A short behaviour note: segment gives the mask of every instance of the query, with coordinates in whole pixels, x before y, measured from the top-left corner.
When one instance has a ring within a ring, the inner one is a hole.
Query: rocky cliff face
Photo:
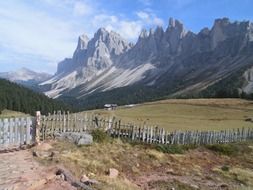
[[[198,92],[207,87],[225,78],[239,69],[243,68],[253,63],[253,25],[250,21],[236,22],[230,22],[228,18],[216,19],[211,29],[205,28],[196,34],[186,30],[183,24],[179,21],[171,18],[168,26],[166,30],[160,27],[148,31],[143,29],[135,45],[130,45],[118,34],[113,32],[109,32],[102,28],[97,31],[92,39],[89,40],[87,36],[83,35],[79,37],[77,47],[71,59],[66,59],[59,63],[57,73],[50,79],[40,85],[47,86],[46,94],[52,97],[58,97],[62,95],[70,95],[76,97],[83,97],[87,95],[123,87],[135,85],[139,85],[143,87],[147,86],[164,91],[164,95],[176,96]]]
[[[95,33],[93,38],[89,40],[89,38],[85,35],[80,36],[78,40],[78,44],[72,58],[67,58],[58,64],[57,72],[51,79],[41,84],[43,86],[47,86],[48,92],[47,90],[46,94],[52,97],[58,96],[63,91],[67,89],[72,89],[79,85],[87,83],[95,78],[102,73],[107,69],[112,66],[117,59],[120,55],[126,52],[130,49],[130,44],[123,39],[120,35],[114,32],[109,32],[104,29],[105,28],[101,28]]]

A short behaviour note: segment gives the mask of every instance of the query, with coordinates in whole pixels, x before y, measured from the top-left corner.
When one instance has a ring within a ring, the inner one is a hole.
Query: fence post
[[[14,119],[12,118],[10,118],[10,132],[9,130],[10,136],[9,134],[10,138],[9,143],[12,144],[14,144]]]
[[[63,111],[63,132],[67,131],[66,130],[66,120],[65,111]]]
[[[3,121],[4,121],[3,132],[3,143],[6,147],[8,143],[7,144],[8,138],[8,133],[9,121],[6,117]]]
[[[31,122],[31,121],[29,117],[27,117],[26,120],[26,138],[25,142],[26,140],[26,145],[29,145],[30,143],[30,141],[31,137],[30,139],[31,135],[30,137],[31,128],[30,130]]]
[[[40,144],[40,126],[41,116],[41,112],[40,111],[36,111],[36,116],[35,131],[35,142],[36,144]]]

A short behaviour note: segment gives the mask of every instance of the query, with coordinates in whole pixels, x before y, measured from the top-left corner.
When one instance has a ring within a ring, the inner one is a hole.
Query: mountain
[[[4,72],[0,73],[0,78],[6,79],[23,85],[26,86],[30,87],[30,86],[38,84],[44,81],[49,79],[52,75],[45,73],[41,73],[35,72],[26,68],[22,68],[20,69],[15,71],[9,72]]]
[[[121,55],[129,50],[131,46],[115,32],[109,32],[102,28],[95,33],[94,38],[90,39],[85,35],[80,36],[78,40],[78,44],[76,49],[73,55],[72,59],[66,59],[59,63],[56,74],[52,78],[45,82],[41,83],[41,86],[48,87],[49,90],[45,93],[51,97],[57,97],[66,90],[73,89],[83,84],[90,84],[88,88],[93,89],[91,81],[99,76],[102,76],[108,69],[113,67],[114,63],[118,60]]]
[[[4,79],[0,79],[0,112],[4,109],[6,109],[23,112],[29,114],[34,115],[35,111],[39,111],[40,110],[42,114],[52,113],[53,111],[62,110],[67,110],[71,111],[72,109],[71,107],[57,100],[54,100],[49,98],[43,94],[37,93],[29,89],[17,84]]]
[[[47,95],[51,97],[63,99],[67,101],[78,102],[83,106],[101,106],[104,102],[127,103],[132,103],[168,97],[196,97],[235,96],[239,97],[243,94],[251,94],[253,90],[253,25],[250,21],[232,22],[227,18],[216,19],[211,29],[207,28],[203,28],[198,34],[185,29],[184,25],[180,21],[170,18],[168,27],[164,30],[161,26],[154,29],[142,31],[135,45],[131,45],[118,34],[114,32],[109,32],[102,28],[97,31],[92,39],[84,35],[79,37],[78,44],[72,58],[68,58],[59,63],[57,71],[53,77],[46,81],[40,84],[44,88]],[[229,86],[234,89],[227,88]]]

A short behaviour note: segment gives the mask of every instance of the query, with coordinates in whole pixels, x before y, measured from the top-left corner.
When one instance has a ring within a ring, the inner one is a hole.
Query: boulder
[[[225,183],[221,183],[223,184],[220,184],[220,188],[223,189],[228,189],[229,187],[229,185]]]
[[[36,146],[36,150],[43,151],[47,151],[53,148],[51,144],[44,142],[42,143],[40,143],[40,144]]]
[[[91,144],[93,143],[93,139],[92,135],[82,132],[62,132],[64,133],[59,133],[55,134],[55,138],[61,140],[67,140],[78,145],[86,145]]]
[[[80,181],[80,182],[85,183],[90,180],[89,177],[88,178],[85,174],[81,176]]]
[[[192,187],[194,189],[199,189],[199,186],[195,185],[196,184],[191,184],[190,187]]]
[[[32,153],[34,157],[38,157],[42,159],[50,158],[51,159],[54,157],[55,153],[53,152],[49,152],[51,151],[47,152],[47,151],[33,150],[33,152]]]
[[[108,174],[110,178],[116,178],[118,176],[119,172],[118,170],[114,168],[110,168]]]

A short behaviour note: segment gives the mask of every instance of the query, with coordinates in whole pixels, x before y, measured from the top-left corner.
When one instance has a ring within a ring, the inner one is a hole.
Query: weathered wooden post
[[[6,147],[7,147],[8,141],[8,133],[9,121],[6,117],[3,121],[4,121],[3,130],[3,143],[5,146]]]
[[[29,135],[31,135],[30,131],[31,133],[31,128],[30,130],[31,124],[31,120],[28,116],[26,119],[26,137],[25,142],[26,140],[26,145],[29,145],[30,144],[31,136]]]
[[[40,144],[40,129],[41,125],[40,127],[41,116],[41,112],[40,111],[36,111],[36,116],[35,131],[35,144]]]
[[[12,118],[10,118],[10,133],[9,131],[10,135],[10,139],[9,142],[10,144],[14,144],[14,119]]]

